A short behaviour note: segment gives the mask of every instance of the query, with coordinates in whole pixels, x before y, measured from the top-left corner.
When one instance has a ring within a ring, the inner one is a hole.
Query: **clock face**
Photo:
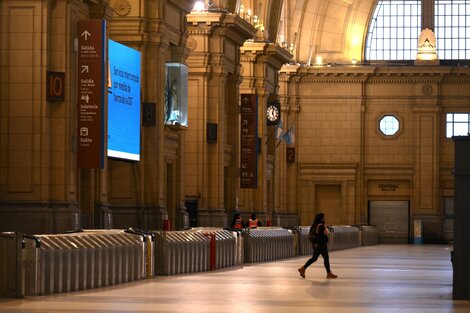
[[[274,122],[278,121],[279,117],[279,110],[276,106],[272,105],[269,105],[267,109],[267,117],[268,121],[273,122]]]

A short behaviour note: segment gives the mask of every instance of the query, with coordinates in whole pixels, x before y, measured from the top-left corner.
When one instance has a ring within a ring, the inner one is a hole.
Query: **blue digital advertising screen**
[[[108,77],[108,148],[107,153],[109,157],[135,161],[140,161],[140,83],[140,52],[112,40],[108,40],[108,66],[109,70]]]

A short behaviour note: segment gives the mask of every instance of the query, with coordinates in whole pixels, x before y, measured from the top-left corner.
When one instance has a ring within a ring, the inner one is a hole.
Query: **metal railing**
[[[188,232],[170,231],[154,231],[155,241],[155,273],[158,275],[173,275],[196,272],[205,271],[209,270],[210,239],[202,234]]]
[[[18,233],[0,233],[0,297],[21,297],[25,295],[39,295],[88,289],[133,281],[138,279],[154,277],[155,273],[161,275],[173,275],[205,271],[237,266],[247,263],[261,262],[312,254],[312,246],[308,238],[309,226],[302,226],[294,229],[286,229],[274,227],[264,227],[243,230],[212,228],[195,228],[182,231],[147,231],[131,229],[127,230],[82,230],[71,233],[55,235],[26,235]],[[378,231],[372,226],[331,226],[329,237],[329,250],[337,250],[366,245],[377,244]]]
[[[362,246],[378,244],[378,233],[376,228],[372,226],[329,226],[329,238],[328,249],[331,251]],[[309,255],[313,253],[312,245],[310,242],[308,237],[310,226],[300,226],[298,229],[298,234],[299,238],[298,243],[298,255]]]
[[[22,236],[20,233],[8,232],[0,233],[0,297],[22,297],[24,288],[23,278],[22,259],[21,252],[22,254]]]
[[[213,270],[237,265],[241,264],[242,257],[241,255],[243,242],[239,233],[218,228],[195,228],[182,231],[158,231],[154,232],[156,239],[156,249],[155,254],[156,274],[163,275],[172,275]]]
[[[361,246],[377,245],[378,243],[378,230],[373,226],[362,225],[360,226],[355,226],[360,229],[361,239]]]
[[[89,289],[132,281],[154,275],[147,272],[146,250],[148,245],[146,236],[132,231],[111,231],[87,231],[67,234],[24,236],[25,288],[25,295],[39,295]]]
[[[254,229],[245,229],[245,257],[244,261],[247,263],[261,262],[293,257],[295,256],[295,237],[292,230],[273,227],[262,227]]]
[[[361,246],[360,234],[360,230],[357,228],[352,226],[342,225],[339,226],[335,225],[333,226],[329,226],[329,238],[328,247],[329,251],[340,250],[344,249],[357,247]]]

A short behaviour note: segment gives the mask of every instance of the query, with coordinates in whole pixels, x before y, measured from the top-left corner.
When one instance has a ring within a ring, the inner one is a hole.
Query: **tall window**
[[[453,136],[465,136],[469,135],[470,131],[470,113],[446,113],[446,138],[450,138]]]
[[[369,27],[366,50],[366,60],[414,60],[416,56],[419,36],[421,29],[421,1],[417,0],[379,0]]]
[[[470,59],[470,0],[435,0],[435,30],[437,46],[437,51],[439,59],[456,60]]]
[[[421,32],[421,0],[379,0],[370,23],[367,38],[365,58],[369,61],[415,60],[419,36]],[[443,60],[470,60],[470,0],[434,0],[434,30],[436,37],[438,59]]]

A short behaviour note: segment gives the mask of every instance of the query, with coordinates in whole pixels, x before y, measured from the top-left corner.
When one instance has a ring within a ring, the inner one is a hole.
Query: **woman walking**
[[[318,213],[315,217],[314,221],[310,229],[309,234],[309,238],[312,243],[313,250],[313,254],[311,258],[300,268],[298,270],[302,278],[305,278],[305,272],[308,267],[316,261],[321,254],[324,260],[324,264],[327,274],[326,279],[334,279],[338,277],[331,272],[329,260],[328,249],[327,245],[328,241],[328,231],[327,226],[325,222],[325,217],[323,213]]]

